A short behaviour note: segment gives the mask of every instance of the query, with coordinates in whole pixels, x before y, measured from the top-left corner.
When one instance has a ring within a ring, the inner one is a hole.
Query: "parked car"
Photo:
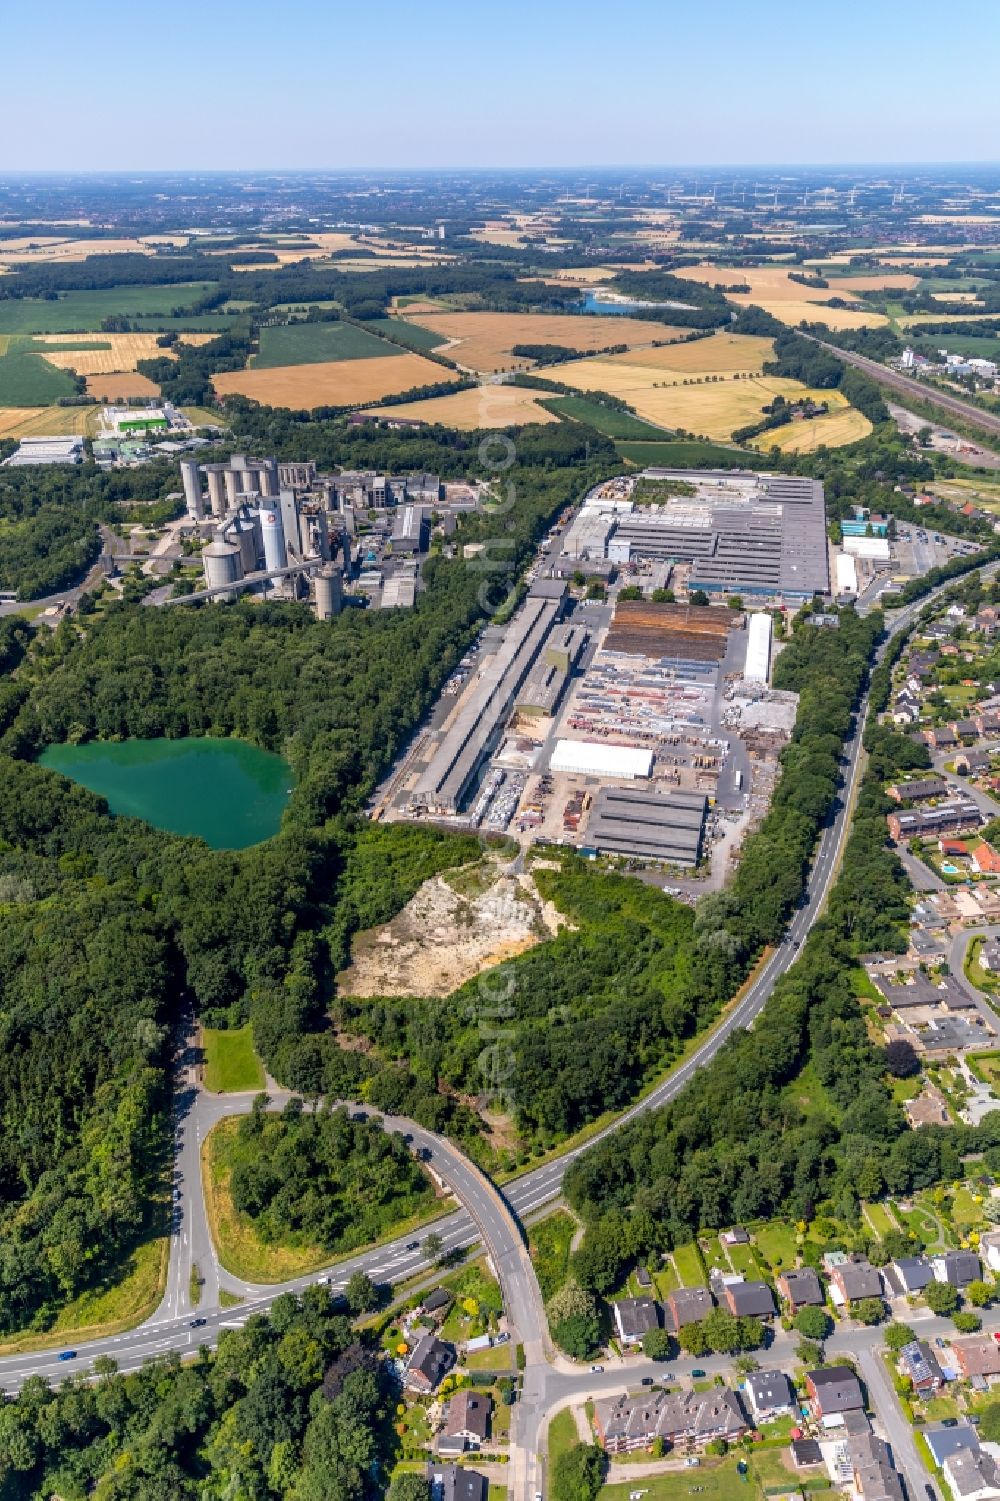
[[[599,1364],[593,1364],[590,1368],[592,1373],[603,1373],[604,1369],[603,1365]]]
[[[691,1372],[691,1377],[697,1379],[706,1377],[706,1370],[699,1368],[694,1368]]]

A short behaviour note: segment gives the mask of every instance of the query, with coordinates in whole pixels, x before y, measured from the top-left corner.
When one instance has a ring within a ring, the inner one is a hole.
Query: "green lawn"
[[[981,1204],[977,1204],[970,1190],[962,1184],[954,1193],[952,1204],[952,1217],[955,1228],[962,1235],[967,1234],[968,1230],[976,1227],[984,1222],[983,1208]]]
[[[865,1204],[864,1209],[865,1214],[879,1238],[883,1238],[890,1232],[897,1228],[894,1221],[883,1204],[877,1202]]]
[[[658,1298],[662,1301],[672,1292],[676,1290],[681,1285],[679,1277],[672,1263],[668,1262],[659,1270],[651,1275]]]
[[[543,1297],[546,1301],[562,1286],[567,1277],[570,1246],[577,1224],[573,1216],[564,1210],[559,1210],[530,1226],[528,1232],[529,1249]]]
[[[883,999],[866,972],[862,967],[856,965],[848,973],[853,995],[859,999],[870,1000],[877,1003],[881,1003]]]
[[[752,1229],[753,1237],[759,1251],[769,1265],[776,1270],[781,1270],[795,1265],[798,1249],[793,1226],[787,1221],[773,1220]]]
[[[567,1408],[557,1413],[551,1422],[548,1431],[548,1459],[550,1469],[561,1454],[571,1449],[579,1442],[576,1422],[571,1409]]]
[[[392,356],[400,353],[399,347],[379,338],[374,334],[349,323],[301,323],[262,328],[260,332],[260,351],[251,362],[256,369],[334,361]]]
[[[749,1280],[759,1279],[765,1272],[766,1268],[762,1268],[759,1257],[752,1245],[736,1245],[728,1247],[729,1258],[734,1270]]]
[[[708,1271],[717,1270],[728,1273],[730,1269],[730,1264],[717,1236],[711,1237],[700,1237],[699,1244]]]
[[[623,412],[582,396],[560,396],[542,399],[540,404],[553,414],[561,418],[588,424],[604,435],[617,439],[640,441],[663,442],[665,434],[663,430],[627,412]],[[537,372],[541,378],[545,378],[544,368]]]
[[[703,1264],[697,1245],[693,1242],[675,1248],[672,1254],[677,1271],[683,1286],[705,1286],[707,1281]]]
[[[239,1029],[226,1031],[204,1028],[202,1034],[204,1057],[204,1079],[206,1089],[212,1092],[237,1092],[263,1089],[265,1085],[264,1071],[255,1051],[250,1024]]]
[[[0,357],[0,407],[28,407],[53,405],[59,398],[73,396],[76,392],[75,382],[69,373],[56,367],[36,353],[17,351]]]
[[[66,333],[99,330],[102,320],[110,316],[167,315],[175,307],[190,306],[209,289],[211,283],[200,282],[172,285],[127,286],[65,293],[54,300],[24,298],[0,301],[0,333]],[[227,327],[232,320],[217,320]]]
[[[365,327],[377,336],[385,335],[421,353],[433,350],[448,342],[446,336],[433,330],[397,317],[366,320]]]

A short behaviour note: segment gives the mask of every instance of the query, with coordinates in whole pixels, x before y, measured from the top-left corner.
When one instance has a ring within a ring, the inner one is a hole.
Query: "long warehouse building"
[[[707,802],[705,794],[678,790],[663,795],[651,788],[630,787],[614,788],[602,788],[596,797],[586,834],[586,844],[601,853],[629,855],[689,868],[696,866],[700,855]]]
[[[478,684],[460,708],[411,794],[411,803],[435,810],[459,810],[482,762],[496,744],[520,690],[540,654],[552,628],[561,615],[566,593],[564,585],[542,578],[531,587],[526,602],[509,625],[502,646],[483,669]]]

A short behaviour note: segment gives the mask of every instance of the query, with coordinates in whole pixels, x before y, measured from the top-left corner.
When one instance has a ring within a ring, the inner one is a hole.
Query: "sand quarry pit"
[[[351,965],[337,977],[337,989],[341,996],[385,996],[446,997],[473,976],[516,956],[555,934],[567,921],[551,903],[543,901],[529,875],[509,876],[494,866],[467,868],[428,880],[392,921],[355,937]]]

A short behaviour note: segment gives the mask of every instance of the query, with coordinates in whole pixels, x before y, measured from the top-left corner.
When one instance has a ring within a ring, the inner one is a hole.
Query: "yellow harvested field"
[[[667,373],[676,373],[679,378],[712,374],[760,374],[764,361],[773,357],[773,340],[764,337],[716,333],[705,338],[684,341],[656,348],[644,348],[609,357],[611,362],[640,366]]]
[[[910,315],[902,315],[897,320],[900,327],[906,329],[927,324],[939,323],[943,321],[969,324],[971,333],[975,332],[974,324],[985,319],[995,320],[997,314],[984,313],[962,313],[948,314],[945,321],[941,313],[934,313]]]
[[[462,430],[504,427],[557,421],[555,417],[538,404],[539,397],[546,394],[511,385],[488,385],[422,401],[386,408],[374,414],[390,419],[395,416],[432,423],[439,423]]]
[[[157,332],[141,333],[99,333],[75,336],[55,334],[34,336],[36,342],[57,346],[74,343],[98,342],[112,346],[106,349],[53,350],[44,357],[53,365],[86,376],[135,371],[138,361],[166,356],[177,359],[176,352],[157,347]],[[193,344],[200,344],[214,337],[210,334],[194,333],[180,337]]]
[[[647,366],[627,363],[622,357],[571,362],[558,367],[559,381],[586,391],[602,390],[625,400],[642,417],[659,426],[683,429],[715,439],[728,439],[733,431],[761,420],[762,408],[780,394],[794,400],[805,396],[837,407],[846,404],[839,392],[830,390],[810,390],[796,381],[779,377],[724,378],[685,385],[679,375]]]
[[[100,408],[92,406],[82,407],[67,407],[51,406],[40,408],[0,408],[0,437],[59,436],[78,434],[94,436],[99,428]]]
[[[888,288],[910,290],[919,285],[919,279],[911,273],[888,271],[881,274],[861,275],[833,278],[830,283],[830,293],[844,288],[850,292],[882,291]]]
[[[766,450],[774,446],[784,452],[797,453],[811,453],[821,446],[836,447],[862,440],[872,431],[872,425],[864,415],[852,407],[844,407],[808,421],[795,422],[789,426],[780,428],[755,440],[754,446]]]
[[[263,404],[310,410],[318,406],[340,406],[361,405],[417,387],[457,378],[451,371],[416,354],[407,354],[221,373],[213,377],[214,390],[221,396],[240,394]]]
[[[487,312],[422,313],[415,317],[412,307],[406,307],[403,314],[448,339],[449,343],[439,350],[468,368],[487,373],[500,369],[529,368],[533,361],[512,355],[513,344],[555,344],[585,352],[622,344],[644,344],[656,339],[670,340],[682,336],[685,331],[659,323],[615,315],[604,316]]]
[[[126,398],[145,396],[159,397],[161,393],[158,385],[147,377],[133,371],[127,372],[93,374],[86,377],[86,393],[103,401],[116,402]]]
[[[828,288],[811,288],[790,280],[788,265],[774,264],[745,268],[734,268],[705,264],[679,268],[674,272],[678,277],[725,287],[750,285],[750,293],[730,293],[730,300],[737,306],[758,305],[785,323],[794,326],[803,320],[824,322],[833,329],[837,329],[885,325],[887,321],[883,315],[872,312],[823,307],[831,298],[851,293],[850,281],[864,281],[870,278],[848,278],[832,282]]]

